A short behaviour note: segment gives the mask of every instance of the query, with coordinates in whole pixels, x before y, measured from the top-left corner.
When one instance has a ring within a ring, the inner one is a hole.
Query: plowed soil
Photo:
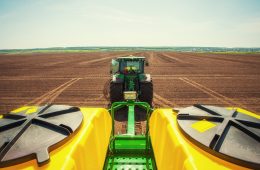
[[[218,54],[196,53],[158,52],[91,52],[86,53],[54,53],[48,54],[44,53],[22,54],[0,54],[0,113],[4,113],[24,105],[42,105],[47,103],[64,104],[76,106],[99,107],[107,107],[108,103],[105,85],[109,78],[110,62],[112,58],[120,56],[133,54],[147,57],[150,65],[146,68],[146,72],[151,74],[154,82],[154,107],[183,107],[192,105],[197,103],[204,104],[222,106],[233,106],[240,107],[259,114],[260,112],[260,54]]]

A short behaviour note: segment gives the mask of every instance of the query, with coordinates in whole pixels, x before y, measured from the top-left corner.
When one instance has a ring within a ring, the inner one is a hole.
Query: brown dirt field
[[[107,107],[108,102],[104,93],[104,86],[110,77],[109,73],[110,63],[111,59],[118,56],[133,54],[140,55],[147,57],[150,65],[146,68],[146,72],[151,74],[154,82],[154,107],[183,107],[195,104],[195,103],[223,106],[236,106],[244,108],[255,113],[260,114],[260,54],[227,54],[186,53],[168,52],[89,52],[87,53],[57,53],[47,54],[43,53],[25,54],[0,54],[0,113],[4,113],[24,105],[42,105],[47,103],[62,104],[66,104],[76,106],[99,107]]]

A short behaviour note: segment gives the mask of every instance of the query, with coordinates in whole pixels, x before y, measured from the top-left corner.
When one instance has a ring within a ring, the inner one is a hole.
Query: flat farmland
[[[145,56],[149,62],[146,72],[151,74],[154,82],[154,107],[184,107],[199,103],[204,104],[222,106],[231,106],[240,107],[259,114],[260,112],[260,54],[221,54],[166,52],[152,52],[154,51],[140,52],[98,52],[76,53],[49,53],[13,54],[0,54],[0,113],[4,113],[24,105],[43,105],[49,103],[60,104],[64,104],[76,106],[101,107],[107,107],[108,102],[107,97],[107,83],[110,78],[110,62],[112,58],[131,54]]]

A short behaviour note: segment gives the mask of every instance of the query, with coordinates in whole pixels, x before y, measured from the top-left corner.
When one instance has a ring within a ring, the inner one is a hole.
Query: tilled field
[[[124,55],[139,55],[147,57],[150,66],[146,68],[146,72],[151,74],[154,82],[154,107],[183,107],[195,104],[195,103],[223,106],[234,106],[241,107],[256,113],[260,114],[260,54],[228,54],[185,53],[167,52],[89,52],[85,53],[19,54],[0,54],[0,113],[4,113],[24,105],[43,105],[48,103],[74,105],[75,106],[100,107],[107,107],[108,103],[106,91],[105,87],[109,78],[110,62],[112,58]]]

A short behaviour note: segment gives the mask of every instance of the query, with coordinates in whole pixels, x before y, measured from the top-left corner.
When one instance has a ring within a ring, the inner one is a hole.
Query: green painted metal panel
[[[151,170],[156,169],[156,165],[150,140],[149,135],[149,128],[148,126],[150,114],[152,110],[149,104],[145,102],[126,101],[124,102],[117,102],[113,103],[110,110],[112,118],[112,129],[111,140],[108,152],[104,166],[104,169],[115,170],[123,169],[126,170],[132,169],[139,170],[144,170],[148,169]],[[123,107],[128,107],[128,115],[127,134],[117,135],[114,134],[114,115],[115,111]],[[146,131],[145,135],[135,135],[135,107],[137,106],[145,110],[146,110],[147,122],[146,127]]]
[[[123,170],[121,169],[127,170],[131,169],[132,170],[147,170],[156,169],[154,161],[151,157],[147,156],[143,156],[133,155],[132,156],[118,155],[119,156],[111,157],[108,161],[106,169],[113,170]]]
[[[135,114],[134,110],[135,106],[133,105],[129,105],[128,108],[128,115],[127,130],[127,134],[134,135],[135,135]]]
[[[146,139],[140,140],[133,140],[126,139],[122,140],[115,140],[115,149],[119,149],[132,150],[130,149],[135,150],[142,150],[140,149],[145,150],[146,148]]]

